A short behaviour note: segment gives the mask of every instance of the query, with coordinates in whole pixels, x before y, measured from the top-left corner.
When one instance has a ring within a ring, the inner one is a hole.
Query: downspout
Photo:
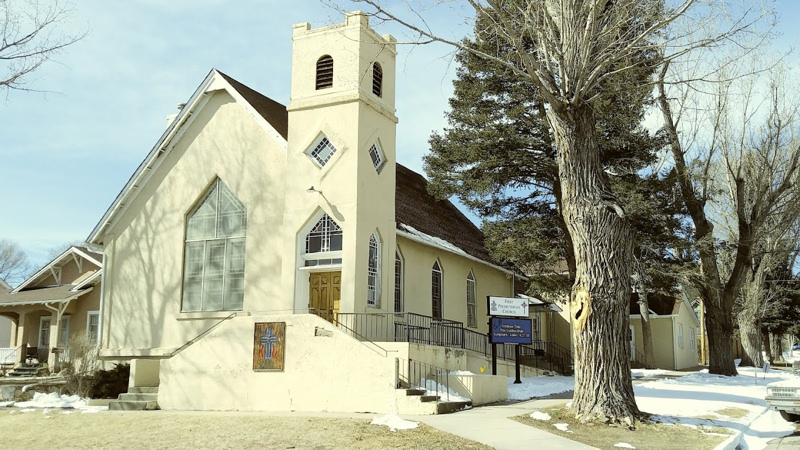
[[[86,245],[94,248],[102,253],[102,257],[100,297],[98,315],[98,341],[96,345],[98,349],[101,348],[103,327],[104,319],[103,321],[104,303],[106,292],[106,283],[107,263],[111,260],[107,256],[105,245],[92,244],[90,245]],[[87,323],[87,329],[88,327],[88,321]]]
[[[102,265],[103,263],[101,278],[101,294],[98,315],[99,313],[98,324],[98,340],[97,344],[98,350],[102,347],[105,320],[104,315],[104,309],[106,293],[106,287],[107,273],[110,267],[112,260],[111,256],[108,254],[109,249],[104,246],[102,247],[103,251],[103,256]],[[111,251],[113,251],[116,241],[112,239]],[[109,234],[106,238],[111,236]]]

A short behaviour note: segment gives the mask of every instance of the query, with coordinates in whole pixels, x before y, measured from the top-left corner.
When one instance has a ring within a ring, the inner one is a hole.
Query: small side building
[[[675,370],[694,368],[698,366],[698,350],[697,335],[700,329],[700,322],[684,292],[676,294],[666,294],[654,293],[648,294],[649,315],[650,319],[655,364],[657,368]],[[640,362],[644,360],[644,350],[641,318],[638,301],[638,294],[634,293],[631,298],[630,306],[631,312],[631,360]]]
[[[80,335],[96,345],[99,341],[101,281],[102,277],[102,255],[84,247],[70,247],[15,288],[5,292],[0,292],[0,315],[11,321],[8,339],[9,345],[0,350],[4,364],[17,364],[29,359],[48,364],[48,368],[57,370],[59,364],[69,358],[69,342]]]

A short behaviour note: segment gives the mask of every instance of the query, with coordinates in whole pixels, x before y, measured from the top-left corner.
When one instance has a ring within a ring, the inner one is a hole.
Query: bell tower
[[[291,98],[288,109],[288,137],[285,210],[284,215],[284,246],[283,282],[286,294],[295,299],[294,309],[301,310],[312,304],[309,298],[319,294],[309,287],[310,279],[320,279],[319,273],[340,273],[341,284],[335,312],[391,311],[392,304],[395,233],[395,144],[397,119],[395,115],[395,74],[396,40],[390,35],[381,36],[369,27],[368,16],[358,11],[346,14],[345,23],[313,29],[305,22],[293,27],[293,44]],[[309,236],[323,221],[328,229],[339,226],[341,235],[339,247],[309,247]]]

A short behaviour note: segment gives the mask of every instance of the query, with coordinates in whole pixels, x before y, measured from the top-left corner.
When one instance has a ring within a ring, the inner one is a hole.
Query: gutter
[[[528,280],[528,277],[518,274],[503,267],[493,264],[462,251],[461,253],[456,252],[451,249],[433,242],[427,241],[409,232],[396,228],[396,234],[410,240],[429,246],[444,250],[448,252],[489,266],[503,272],[513,277],[518,277],[524,280]]]

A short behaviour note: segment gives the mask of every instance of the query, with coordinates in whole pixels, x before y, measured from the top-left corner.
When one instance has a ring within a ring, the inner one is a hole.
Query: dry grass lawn
[[[731,431],[723,428],[694,428],[678,425],[647,422],[636,422],[634,432],[624,427],[615,427],[599,424],[582,424],[569,414],[564,406],[558,407],[542,408],[541,411],[551,416],[551,421],[543,421],[530,418],[528,414],[512,418],[524,424],[536,427],[555,434],[602,449],[620,450],[613,445],[620,443],[627,443],[638,449],[682,450],[691,449],[712,449],[729,437]],[[566,423],[570,432],[561,431],[554,427],[554,423]]]
[[[61,410],[23,412],[15,408],[2,408],[0,412],[1,447],[6,448],[153,448],[161,449],[206,448],[335,449],[486,449],[490,447],[449,434],[420,423],[418,428],[392,432],[386,426],[370,425],[370,419],[319,417],[303,417],[295,415],[275,415],[267,413],[236,412],[114,411],[88,414]]]

